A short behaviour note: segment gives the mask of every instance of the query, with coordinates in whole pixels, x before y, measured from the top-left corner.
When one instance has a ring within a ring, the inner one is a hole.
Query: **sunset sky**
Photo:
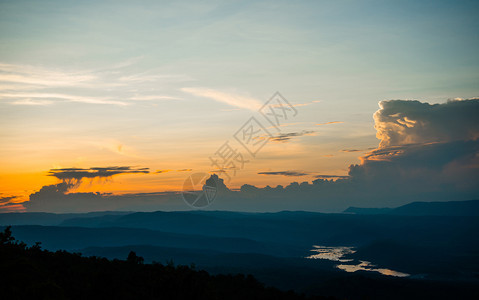
[[[229,188],[239,188],[245,183],[261,187],[315,180],[323,175],[348,176],[351,164],[360,164],[373,149],[410,144],[477,141],[479,131],[475,117],[479,92],[479,25],[477,1],[237,1],[176,2],[158,1],[0,1],[0,200],[0,210],[23,210],[21,203],[43,187],[63,182],[58,170],[75,168],[94,175],[83,176],[69,192],[97,192],[118,195],[181,190],[185,178],[191,173],[217,171],[209,159],[227,141],[249,161],[226,183]],[[234,135],[252,116],[272,134],[254,158],[235,140]],[[257,110],[278,91],[297,111],[276,129]],[[416,114],[420,106],[404,108],[397,102],[381,105],[396,111],[386,116],[395,117],[393,128],[383,111],[373,116],[382,100],[411,100],[440,105],[442,116],[454,115],[450,121]],[[479,195],[473,187],[477,182],[477,147],[471,145],[473,164],[465,163],[473,173],[472,182],[465,183],[468,196]],[[418,125],[428,123],[427,131],[413,131]],[[104,176],[93,174],[104,171],[108,167]]]

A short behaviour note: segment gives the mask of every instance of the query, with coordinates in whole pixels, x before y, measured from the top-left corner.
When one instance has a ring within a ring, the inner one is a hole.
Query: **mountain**
[[[15,225],[44,225],[48,226],[53,225],[58,225],[64,221],[72,218],[76,219],[98,217],[104,217],[108,216],[112,217],[119,216],[131,213],[132,212],[107,211],[102,212],[76,213],[57,214],[55,213],[35,212],[15,213],[14,212],[6,213],[0,213],[0,226]]]
[[[390,208],[368,208],[354,207],[350,207],[343,211],[344,213],[359,214],[369,215],[384,214],[390,213],[392,209]]]
[[[252,239],[228,237],[217,237],[166,232],[155,230],[135,228],[94,228],[22,225],[12,227],[13,234],[28,245],[32,245],[36,242],[42,242],[42,247],[50,251],[63,250],[73,251],[87,247],[115,247],[127,245],[146,245],[166,247],[184,248],[201,251],[205,249],[209,249],[221,252],[238,253],[260,253],[269,254],[273,253],[278,256],[291,255],[296,255],[301,252],[293,245],[289,245],[277,243],[252,240]]]
[[[479,216],[479,200],[470,200],[468,201],[460,201],[438,202],[415,202],[396,208],[389,212],[390,214],[401,215],[418,216],[425,215],[448,216]]]
[[[470,200],[466,201],[459,201],[437,202],[414,202],[395,208],[366,208],[350,207],[344,211],[344,213],[361,214],[367,215],[380,214],[400,215],[409,216],[479,216],[479,200]]]

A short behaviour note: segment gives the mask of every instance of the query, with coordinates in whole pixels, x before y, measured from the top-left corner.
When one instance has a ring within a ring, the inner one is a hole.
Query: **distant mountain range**
[[[395,208],[368,208],[350,207],[344,211],[344,213],[363,214],[388,214],[393,215],[416,216],[479,216],[479,200],[470,200],[468,201],[460,201],[438,202],[414,202]]]

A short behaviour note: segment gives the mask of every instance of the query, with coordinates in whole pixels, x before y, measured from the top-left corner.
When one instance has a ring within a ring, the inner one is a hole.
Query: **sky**
[[[0,211],[55,211],[189,209],[173,192],[182,190],[185,179],[196,171],[220,175],[229,190],[238,192],[222,203],[220,197],[210,209],[275,210],[282,209],[339,210],[351,205],[376,207],[400,205],[412,200],[463,200],[478,197],[478,120],[479,71],[478,3],[474,1],[195,1],[170,2],[155,1],[0,1]],[[259,199],[237,206],[233,204],[246,195],[245,184],[261,188],[307,182],[312,186],[315,179],[328,180],[326,191],[284,192],[288,199],[301,198],[303,203],[287,201],[258,203]],[[212,162],[226,145],[241,155],[243,164],[236,170],[219,168]],[[253,156],[239,139],[251,123],[264,130],[254,139],[261,147]],[[283,113],[278,124],[271,123],[262,107]],[[411,178],[422,185],[416,189],[411,187]]]

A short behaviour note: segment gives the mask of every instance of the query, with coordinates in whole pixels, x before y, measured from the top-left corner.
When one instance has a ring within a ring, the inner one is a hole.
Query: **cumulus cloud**
[[[415,101],[396,100],[382,101],[379,103],[380,109],[374,114],[375,126],[377,132],[376,136],[380,141],[379,148],[383,148],[408,144],[437,142],[445,142],[461,140],[469,140],[479,138],[479,132],[477,127],[479,111],[479,99],[472,99],[470,100],[451,100],[445,103],[439,104],[432,104]]]
[[[459,101],[455,100],[440,104],[431,104],[405,100],[381,101],[379,110],[374,114],[375,126],[379,143],[378,147],[360,157],[362,163],[350,165],[348,176],[329,175],[309,173],[318,179],[311,182],[294,182],[285,187],[281,186],[260,188],[245,184],[238,193],[230,196],[237,199],[249,199],[266,210],[268,206],[278,209],[298,209],[328,211],[341,211],[349,206],[372,207],[393,207],[416,201],[445,201],[477,199],[479,195],[479,117],[479,99],[468,99]],[[346,152],[360,152],[364,150],[353,149]],[[279,175],[283,172],[270,172]],[[292,204],[290,199],[296,199]]]

